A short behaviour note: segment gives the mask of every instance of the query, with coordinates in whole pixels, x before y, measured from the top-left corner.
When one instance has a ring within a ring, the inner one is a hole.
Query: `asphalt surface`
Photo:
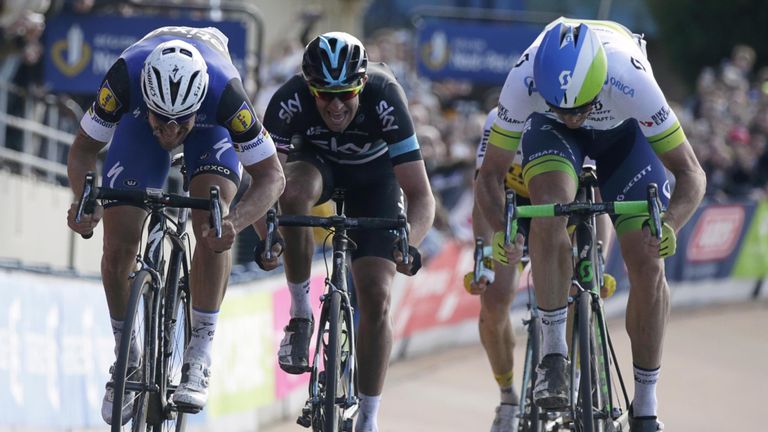
[[[760,430],[765,423],[768,385],[768,300],[749,303],[673,311],[666,340],[661,378],[658,388],[659,417],[665,424],[665,431],[694,432]],[[471,345],[395,363],[390,367],[379,416],[380,432],[440,431],[445,432],[487,431],[490,427],[499,395],[481,345]],[[623,328],[623,321],[615,320],[610,325],[617,353],[632,396],[631,361],[628,339]],[[291,420],[262,429],[266,432],[306,431]],[[521,358],[522,340],[515,350],[515,359]],[[521,362],[516,365],[516,376],[521,375]]]

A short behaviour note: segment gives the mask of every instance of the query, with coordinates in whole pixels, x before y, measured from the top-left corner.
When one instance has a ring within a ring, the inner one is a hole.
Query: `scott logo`
[[[692,262],[717,261],[728,258],[734,250],[740,238],[745,217],[744,207],[733,206],[713,206],[705,209],[695,225],[691,240],[688,245],[687,252],[688,259]]]
[[[559,89],[565,90],[569,87],[571,79],[572,79],[572,71],[568,70],[563,70],[560,75],[559,77],[559,81],[561,85]]]

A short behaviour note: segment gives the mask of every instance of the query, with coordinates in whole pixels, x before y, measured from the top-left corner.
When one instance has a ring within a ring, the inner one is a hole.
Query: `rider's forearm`
[[[485,172],[481,169],[475,186],[476,204],[479,208],[481,214],[492,231],[499,231],[503,230],[505,225],[503,204],[504,200],[504,192],[502,184],[491,172]]]
[[[433,223],[435,215],[435,201],[434,197],[430,191],[427,190],[417,196],[408,200],[407,219],[410,225],[409,240],[410,244],[416,246],[420,245]]]
[[[664,220],[677,232],[684,226],[696,210],[700,204],[704,195],[706,187],[706,176],[702,169],[692,169],[675,173],[676,181],[675,189],[670,200],[669,207],[665,214]]]
[[[80,129],[77,134],[68,154],[67,171],[70,186],[75,196],[79,196],[81,194],[86,173],[90,171],[95,171],[99,152],[105,144],[91,138]]]
[[[231,221],[235,228],[236,232],[240,232],[249,225],[253,225],[259,221],[264,225],[262,218],[263,218],[267,210],[273,206],[284,189],[285,183],[285,178],[278,164],[262,169],[257,173],[251,173],[252,179],[250,187],[246,191],[240,201],[225,219]]]

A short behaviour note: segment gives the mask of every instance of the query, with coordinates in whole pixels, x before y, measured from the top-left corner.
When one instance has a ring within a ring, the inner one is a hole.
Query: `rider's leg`
[[[565,319],[569,286],[571,277],[572,265],[570,254],[571,242],[566,229],[567,220],[563,217],[532,219],[529,243],[532,272],[537,302],[542,313],[543,335],[543,355],[555,353],[567,356],[567,347],[565,333],[566,326]],[[528,184],[532,205],[568,202],[572,201],[576,191],[576,181],[570,174],[560,171],[550,171],[533,176]]]
[[[278,354],[278,362],[281,368],[288,373],[297,374],[305,372],[309,365],[309,346],[313,329],[313,312],[309,295],[309,284],[312,257],[314,250],[314,239],[312,229],[305,227],[285,227],[279,228],[285,240],[284,264],[288,286],[291,297],[290,319],[285,331]],[[329,198],[323,193],[325,184],[331,181],[325,179],[320,169],[325,167],[320,160],[309,154],[309,159],[290,160],[284,167],[286,178],[286,187],[279,201],[282,214],[308,215],[315,204],[322,198]]]
[[[353,261],[352,272],[356,291],[359,314],[357,345],[357,355],[359,367],[359,388],[361,396],[360,416],[356,430],[375,430],[379,399],[383,388],[393,342],[393,336],[390,316],[391,286],[396,270],[393,262],[384,258],[372,256],[363,256]]]
[[[514,389],[513,376],[513,361],[514,339],[511,320],[509,314],[511,304],[514,298],[515,288],[517,284],[517,263],[504,266],[497,263],[495,267],[495,280],[481,295],[481,307],[479,319],[479,328],[480,338],[485,350],[493,372],[500,389],[502,403],[516,405],[520,402],[518,396]]]
[[[656,415],[656,394],[655,390],[660,370],[664,335],[670,312],[670,295],[665,276],[663,260],[648,256],[643,249],[636,246],[641,243],[641,231],[631,231],[623,234],[620,239],[623,257],[627,267],[631,287],[627,305],[626,326],[631,342],[636,379],[633,406],[635,417]],[[638,375],[643,375],[642,379],[638,380]]]
[[[284,262],[286,277],[290,287],[292,301],[291,310],[291,318],[312,318],[312,311],[308,294],[308,287],[311,269],[311,261],[314,250],[314,241],[312,229],[305,227],[283,227],[281,232],[285,239],[286,245],[284,256]],[[323,180],[320,172],[313,164],[301,160],[287,163],[285,167],[286,187],[280,199],[281,213],[286,214],[294,214],[307,215],[320,198],[323,191]]]

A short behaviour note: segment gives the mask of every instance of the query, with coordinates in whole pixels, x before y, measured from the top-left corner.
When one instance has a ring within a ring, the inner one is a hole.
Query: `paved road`
[[[768,384],[768,300],[752,303],[673,311],[665,347],[664,361],[658,392],[661,419],[666,425],[665,431],[680,432],[701,432],[759,430],[765,425]],[[445,432],[485,431],[489,429],[498,394],[482,349],[478,344],[454,349],[394,364],[390,369],[379,418],[380,432],[440,431]],[[614,342],[626,376],[631,369],[629,342],[623,329],[623,322],[615,321],[611,325]],[[268,432],[307,431],[291,421],[262,430]],[[519,358],[523,349],[517,348],[514,358]]]

